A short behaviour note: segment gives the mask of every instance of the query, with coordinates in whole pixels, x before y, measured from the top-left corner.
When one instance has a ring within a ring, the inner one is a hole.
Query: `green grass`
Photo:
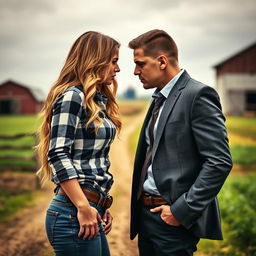
[[[237,134],[241,136],[247,137],[252,139],[256,139],[256,118],[240,117],[232,116],[228,116],[226,121],[226,125],[229,132]]]
[[[34,154],[31,146],[31,150],[26,150],[22,149],[16,150],[18,149],[12,149],[8,150],[0,151],[0,155],[1,157],[8,156],[17,156],[28,157],[32,157]]]
[[[26,136],[28,137],[24,137],[16,139],[9,139],[1,140],[0,138],[0,146],[5,146],[3,145],[10,146],[30,146],[34,145],[34,140],[35,140],[33,136]]]
[[[14,214],[20,209],[24,208],[25,207],[31,206],[34,204],[33,201],[34,195],[31,193],[25,193],[17,195],[13,195],[9,194],[6,192],[0,192],[0,222],[2,222],[2,223],[8,220],[8,218]]]
[[[243,165],[256,164],[256,146],[243,146],[237,145],[231,147],[231,152],[233,160],[234,163]]]
[[[12,135],[20,133],[34,133],[37,129],[40,123],[37,115],[28,115],[22,116],[0,116],[0,124],[1,122],[0,130],[0,134],[7,135]],[[0,150],[0,157],[9,157],[7,156],[16,157],[14,156],[22,157],[26,157],[28,158],[33,156],[34,154],[33,146],[35,145],[35,137],[31,136],[24,137],[15,139],[0,139],[0,146],[28,146],[32,149],[16,149]],[[31,170],[35,165],[35,160],[14,160],[2,159],[0,162],[0,167],[20,166],[23,171],[26,167],[30,167]]]
[[[23,170],[27,168],[25,167],[31,167],[28,169],[34,168],[34,170],[36,169],[35,165],[35,161],[33,160],[13,160],[4,159],[0,160],[0,167],[3,166],[5,167],[18,166]]]
[[[38,119],[37,120],[37,115],[23,115],[25,116],[19,115],[16,115],[12,116],[0,116],[0,124],[1,122],[0,130],[0,134],[2,134],[11,135],[19,133],[30,133],[35,132],[40,123]]]
[[[256,205],[256,197],[255,193],[256,189],[256,175],[240,176],[229,176],[218,196],[221,211],[223,231],[224,231],[224,240],[222,241],[201,240],[198,247],[200,252],[203,252],[210,256],[252,256],[256,255],[256,217],[255,213]]]

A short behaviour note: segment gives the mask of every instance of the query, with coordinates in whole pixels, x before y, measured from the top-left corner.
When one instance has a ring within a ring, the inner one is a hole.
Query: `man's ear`
[[[164,70],[166,68],[168,61],[167,57],[165,55],[161,55],[156,59],[158,59],[159,65],[161,70]]]

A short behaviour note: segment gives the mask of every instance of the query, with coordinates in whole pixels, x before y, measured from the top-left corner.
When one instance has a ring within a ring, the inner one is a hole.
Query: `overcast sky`
[[[88,30],[93,30],[101,32],[115,38],[122,44],[119,63],[121,70],[117,77],[119,84],[119,95],[130,85],[137,89],[140,96],[145,92],[137,77],[132,74],[134,68],[132,51],[127,46],[129,41],[142,33],[155,28],[163,29],[171,35],[178,45],[180,58],[180,66],[186,69],[192,77],[205,83],[213,86],[215,81],[212,66],[256,41],[256,0],[161,0],[107,0],[103,1],[77,0],[0,0],[0,83],[8,79],[13,79],[21,83],[42,88],[46,94],[57,77],[71,46],[78,36]],[[153,92],[148,90],[147,95]]]

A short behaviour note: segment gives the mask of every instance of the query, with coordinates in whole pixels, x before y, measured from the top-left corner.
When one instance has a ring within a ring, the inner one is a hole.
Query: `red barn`
[[[228,58],[214,66],[216,70],[216,85],[222,104],[223,110],[226,114],[241,115],[250,113],[255,115],[256,111],[256,42],[238,52],[232,56]]]
[[[44,99],[44,95],[40,89],[27,86],[23,85],[11,80],[8,80],[0,85],[0,114],[35,114],[39,112],[42,106]]]

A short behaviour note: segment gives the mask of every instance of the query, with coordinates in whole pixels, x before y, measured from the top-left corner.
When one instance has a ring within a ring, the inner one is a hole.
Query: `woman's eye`
[[[116,63],[117,65],[118,59],[114,59],[112,62],[115,66]]]

